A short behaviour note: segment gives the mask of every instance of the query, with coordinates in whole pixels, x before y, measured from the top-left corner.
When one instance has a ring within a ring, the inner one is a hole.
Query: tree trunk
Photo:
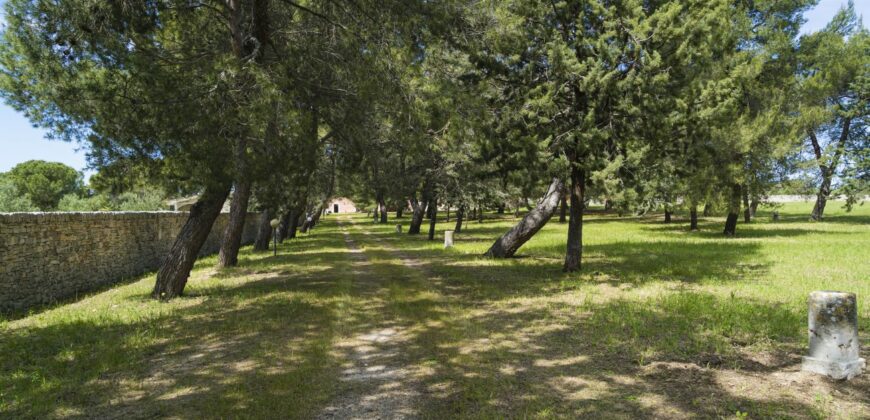
[[[232,196],[229,219],[225,230],[223,236],[218,258],[218,267],[230,267],[238,265],[238,255],[241,244],[247,211],[248,204],[251,193],[251,183],[246,180],[236,183]]]
[[[372,214],[373,220],[376,224],[379,220],[379,213],[380,207],[379,203],[376,203],[373,210],[373,216]]]
[[[259,223],[257,236],[254,245],[253,250],[259,252],[268,251],[271,240],[272,241],[271,214],[271,210],[266,209],[261,213],[261,217]]]
[[[289,230],[293,213],[291,209],[284,213],[281,218],[280,221],[277,234],[279,243],[283,243],[283,242],[287,237]]]
[[[497,213],[500,214],[504,214],[505,210],[505,208],[504,204],[499,204],[499,206],[497,208]]]
[[[832,177],[828,171],[823,171],[823,180],[818,192],[816,201],[811,214],[811,218],[817,221],[822,220],[827,201],[827,198],[830,194],[832,179]]]
[[[430,215],[430,220],[428,236],[428,240],[433,241],[435,236],[435,231],[437,220],[437,199],[434,197],[429,200],[429,207],[431,212]]]
[[[290,210],[290,217],[288,218],[289,224],[287,235],[288,239],[295,239],[297,236],[297,232],[300,225],[300,221],[303,212],[304,206],[299,206],[301,207],[296,207]]]
[[[547,191],[544,195],[538,202],[535,208],[524,216],[517,225],[512,228],[498,239],[493,244],[484,255],[488,257],[499,258],[506,258],[511,257],[518,251],[520,247],[535,235],[549,220],[554,214],[558,207],[563,188],[563,184],[561,180],[554,177]]]
[[[741,198],[741,185],[736,183],[732,187],[732,191],[729,200],[728,214],[726,220],[724,234],[728,236],[734,236],[736,233],[736,226],[740,210]]]
[[[572,165],[571,176],[571,186],[570,190],[571,200],[571,205],[565,261],[563,267],[563,271],[568,272],[578,271],[581,267],[582,255],[582,238],[583,216],[585,188],[585,171]]]
[[[402,218],[403,214],[403,203],[399,202],[401,203],[398,203],[396,213],[396,218]]]
[[[480,207],[479,207],[477,211],[478,223],[482,223],[484,220],[484,209]]]
[[[458,207],[456,214],[456,224],[454,230],[457,233],[461,233],[462,229],[462,225],[464,217],[465,211],[465,205]]]
[[[567,215],[568,209],[567,196],[566,194],[562,194],[560,201],[560,210],[559,223],[566,223],[567,221]]]
[[[449,223],[450,221],[450,205],[448,202],[446,210],[446,222]]]
[[[672,214],[669,208],[666,207],[665,209],[664,218],[664,223],[668,224],[671,223],[672,219]]]
[[[414,195],[411,199],[412,217],[408,230],[408,234],[413,235],[420,234],[421,226],[424,219],[425,214],[426,210],[425,206],[420,203]]]
[[[845,118],[843,124],[838,141],[830,162],[826,165],[824,164],[821,147],[815,134],[812,130],[808,130],[812,144],[814,153],[820,169],[822,177],[822,182],[820,186],[815,205],[811,214],[812,219],[817,221],[823,218],[827,200],[831,192],[832,179],[837,169],[841,157],[845,149],[851,125],[851,118]]]
[[[742,188],[742,198],[744,210],[744,223],[751,223],[751,214],[750,210],[749,201],[748,188]]]
[[[380,223],[384,224],[388,223],[388,215],[387,208],[383,199],[382,198],[379,202],[380,218]]]
[[[750,215],[753,219],[755,217],[757,210],[757,209],[759,206],[759,201],[757,200],[752,200],[751,204],[750,205]]]
[[[158,271],[155,286],[151,295],[155,299],[167,300],[182,294],[191,270],[205,241],[229,194],[230,184],[220,186],[211,186],[205,190],[191,210],[187,220],[181,229],[167,256]]]
[[[705,205],[703,209],[703,215],[704,217],[708,217],[711,216],[712,212],[712,205],[709,203],[705,203]]]
[[[698,215],[697,206],[698,205],[694,204],[691,206],[690,213],[690,229],[691,231],[695,231],[699,230],[698,225]]]

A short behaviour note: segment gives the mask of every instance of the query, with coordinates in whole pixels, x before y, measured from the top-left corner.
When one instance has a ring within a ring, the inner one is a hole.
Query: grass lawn
[[[561,273],[566,226],[552,221],[511,260],[489,260],[478,256],[516,220],[509,216],[468,223],[452,249],[443,250],[441,232],[454,224],[439,223],[437,241],[395,233],[395,223],[408,224],[408,217],[379,226],[360,216],[328,216],[313,234],[281,244],[278,257],[243,249],[238,268],[216,271],[214,257],[199,260],[183,297],[166,304],[148,300],[153,275],[32,314],[0,319],[0,417],[175,417],[179,418],[256,417],[289,418],[373,416],[396,413],[426,418],[577,417],[633,418],[644,417],[677,418],[870,418],[870,373],[849,382],[835,382],[798,371],[806,345],[806,297],[811,290],[832,289],[858,293],[860,334],[870,346],[870,208],[863,206],[846,215],[838,202],[829,204],[826,222],[807,222],[811,204],[795,203],[781,207],[782,220],[774,223],[763,208],[753,224],[739,224],[737,238],[723,238],[721,218],[702,219],[702,232],[688,232],[682,218],[666,226],[659,217],[635,218],[590,214],[584,227],[584,267],[580,273]]]

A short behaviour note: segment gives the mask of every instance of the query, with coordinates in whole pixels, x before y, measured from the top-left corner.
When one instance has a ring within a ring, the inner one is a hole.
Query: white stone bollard
[[[802,370],[825,375],[837,380],[850,379],[861,374],[866,365],[865,360],[859,357],[859,343],[857,321],[857,306],[856,295],[852,293],[829,291],[815,291],[810,294],[808,301],[809,311],[808,317],[809,335],[809,355],[802,358]]]
[[[401,224],[397,224],[396,227],[396,233],[402,233],[402,226]]]
[[[445,248],[449,248],[453,247],[454,243],[453,237],[454,231],[450,230],[446,230],[444,234],[444,246]]]

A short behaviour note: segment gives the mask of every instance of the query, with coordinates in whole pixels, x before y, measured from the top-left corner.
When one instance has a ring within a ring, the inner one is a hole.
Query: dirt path
[[[341,342],[336,345],[347,361],[343,368],[340,380],[349,385],[348,390],[324,408],[318,417],[322,419],[404,419],[421,417],[417,407],[420,396],[419,385],[414,379],[414,375],[403,363],[404,348],[411,339],[403,328],[392,321],[385,320],[367,325],[365,331]],[[353,263],[356,289],[363,293],[376,293],[382,283],[368,268],[371,262],[353,239],[346,226],[347,219],[338,219]],[[383,310],[383,299],[373,298],[374,305],[363,308],[367,311]]]

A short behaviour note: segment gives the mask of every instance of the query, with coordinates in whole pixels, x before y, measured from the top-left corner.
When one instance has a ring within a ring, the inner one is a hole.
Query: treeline
[[[61,139],[85,142],[91,164],[124,189],[122,173],[132,170],[168,191],[198,192],[199,198],[157,276],[153,297],[167,300],[182,293],[198,251],[225,201],[231,199],[231,214],[218,261],[221,266],[236,265],[242,228],[249,206],[279,219],[282,239],[316,222],[327,200],[338,193],[373,201],[380,222],[388,222],[387,209],[410,209],[409,234],[420,234],[428,214],[430,239],[434,234],[439,206],[457,208],[458,228],[465,217],[481,217],[486,208],[527,212],[520,223],[496,241],[486,255],[510,257],[562,207],[568,226],[564,270],[579,270],[582,261],[583,207],[594,197],[621,214],[688,206],[694,229],[699,215],[718,205],[727,216],[723,233],[734,236],[741,211],[746,219],[773,189],[812,173],[818,198],[812,217],[822,219],[828,196],[835,190],[855,198],[867,192],[868,109],[870,40],[849,3],[824,30],[798,38],[803,13],[815,4],[815,0],[505,1],[453,0],[249,0],[67,1],[7,0],[7,25],[0,44],[0,91],[6,101]]]
[[[63,163],[31,160],[17,165],[8,172],[0,173],[0,212],[75,211],[149,211],[166,210],[165,194],[161,189],[149,185],[143,180],[120,191],[114,190],[103,182],[107,177],[96,174],[88,185],[83,182],[81,173]]]

